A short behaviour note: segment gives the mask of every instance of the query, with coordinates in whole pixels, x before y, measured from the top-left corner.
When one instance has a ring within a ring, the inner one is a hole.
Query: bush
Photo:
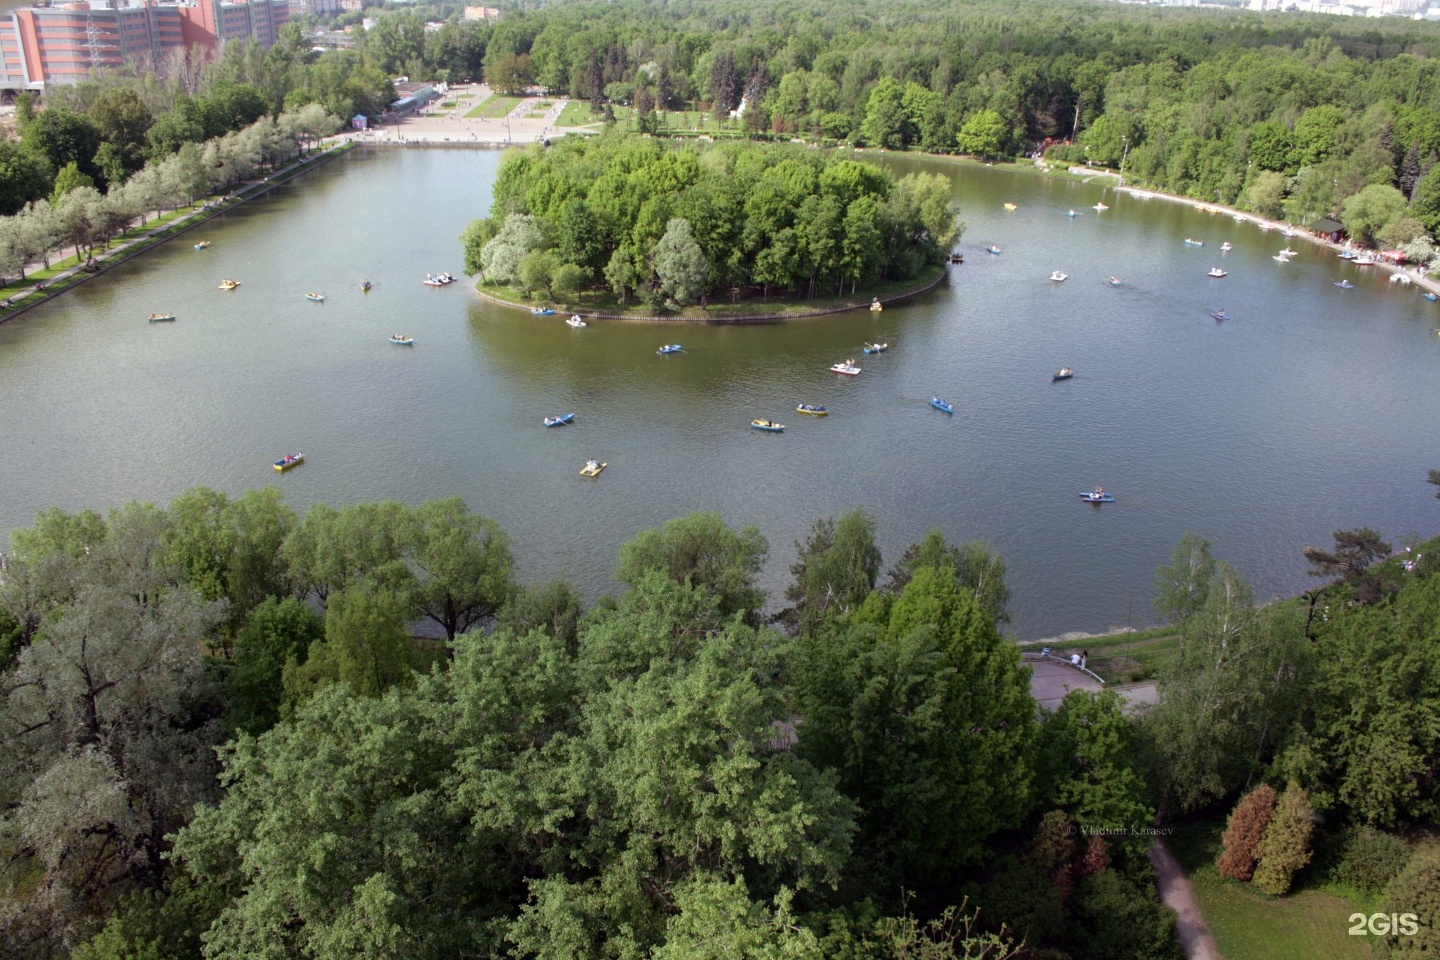
[[[1259,858],[1260,847],[1275,810],[1276,794],[1268,784],[1262,785],[1238,801],[1228,821],[1222,842],[1223,850],[1217,861],[1217,867],[1221,875],[1244,882],[1250,881]]]
[[[1259,863],[1254,872],[1253,882],[1256,887],[1273,896],[1281,896],[1288,892],[1295,874],[1311,860],[1311,838],[1314,830],[1313,813],[1309,804],[1308,794],[1298,783],[1291,781],[1279,799],[1260,846]]]
[[[1338,881],[1368,892],[1380,891],[1405,868],[1410,852],[1405,842],[1397,837],[1369,826],[1359,826],[1348,829],[1345,834],[1338,862],[1333,872],[1334,878]]]
[[[1382,911],[1416,915],[1418,930],[1414,935],[1394,931],[1378,943],[1375,955],[1386,960],[1401,960],[1408,957],[1423,960],[1440,955],[1440,851],[1430,849],[1415,853],[1404,869],[1386,887],[1382,903]]]

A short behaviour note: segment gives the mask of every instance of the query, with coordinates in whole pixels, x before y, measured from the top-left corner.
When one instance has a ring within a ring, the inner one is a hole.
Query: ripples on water
[[[695,509],[719,510],[733,525],[756,524],[772,543],[766,585],[779,597],[795,550],[815,519],[859,506],[875,512],[887,562],[934,526],[954,540],[983,538],[1007,557],[1015,633],[1027,637],[1150,623],[1154,573],[1186,530],[1202,534],[1268,598],[1307,586],[1300,550],[1342,527],[1371,526],[1393,539],[1434,530],[1435,504],[1425,478],[1440,446],[1434,416],[1440,307],[1297,238],[1293,263],[1272,262],[1285,237],[1160,200],[1142,201],[1100,187],[917,159],[890,162],[951,176],[967,227],[949,284],[909,305],[775,326],[713,327],[596,323],[584,329],[479,302],[464,282],[436,290],[419,283],[428,271],[460,271],[459,231],[488,209],[496,152],[423,150],[356,153],[206,226],[211,249],[195,253],[187,237],[0,328],[0,524],[22,527],[44,506],[107,508],[134,499],[163,502],[199,482],[230,492],[277,482],[293,505],[460,495],[512,533],[524,580],[564,575],[592,596],[609,590],[619,545],[640,530]],[[1094,509],[1075,495],[1101,482],[1119,502]],[[269,462],[298,449],[308,463],[278,478]],[[865,372],[853,380],[828,373],[828,365],[852,355]],[[576,475],[591,455],[611,463],[596,482]],[[545,430],[541,417],[574,410],[576,426]],[[788,424],[779,436],[747,428],[755,416]],[[795,414],[800,401],[829,405],[828,419]],[[863,356],[862,342],[888,339],[887,354]],[[954,417],[928,407],[935,393],[955,403]],[[147,324],[154,311],[177,313],[176,324]],[[244,281],[232,294],[215,289],[223,275]],[[679,341],[683,354],[655,356],[660,343]],[[1050,371],[1073,366],[1074,379],[1051,384]],[[415,337],[413,348],[388,344],[395,332]],[[1233,319],[1217,324],[1208,313],[1223,306]]]

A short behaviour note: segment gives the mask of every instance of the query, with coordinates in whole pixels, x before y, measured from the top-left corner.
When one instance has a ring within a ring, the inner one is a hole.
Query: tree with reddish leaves
[[[1263,784],[1239,800],[1229,819],[1222,843],[1224,848],[1216,863],[1221,875],[1245,882],[1251,879],[1258,861],[1260,847],[1275,810],[1277,794],[1268,784]]]

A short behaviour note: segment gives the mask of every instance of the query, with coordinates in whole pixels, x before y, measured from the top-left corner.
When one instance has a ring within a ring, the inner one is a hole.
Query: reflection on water
[[[706,327],[596,322],[583,329],[480,301],[464,282],[436,290],[420,283],[428,272],[460,270],[459,232],[487,207],[499,155],[489,151],[358,151],[214,222],[207,251],[173,243],[0,328],[0,525],[27,525],[40,507],[107,507],[133,499],[163,502],[197,482],[231,492],[275,482],[294,505],[461,495],[512,533],[525,580],[564,575],[592,595],[609,590],[618,546],[639,530],[694,509],[718,510],[734,525],[756,524],[772,543],[766,586],[779,597],[795,550],[815,519],[860,506],[875,512],[887,559],[934,526],[953,539],[984,539],[1006,556],[1019,636],[1149,623],[1154,572],[1186,530],[1203,534],[1268,597],[1307,585],[1300,550],[1342,527],[1373,526],[1393,538],[1434,527],[1427,471],[1440,429],[1423,412],[1437,385],[1436,306],[1301,242],[1293,263],[1271,261],[1283,238],[1178,204],[1138,200],[1100,187],[912,158],[886,162],[950,176],[968,228],[949,283],[907,305],[779,325]],[[1098,510],[1075,496],[1099,483],[1118,498]],[[300,448],[308,462],[279,477],[269,464]],[[826,368],[850,356],[864,369],[858,378],[837,377]],[[611,464],[595,481],[577,475],[590,456]],[[787,423],[783,435],[749,429],[756,416]],[[546,430],[542,417],[573,411],[575,425]],[[795,414],[800,401],[829,406],[828,419]],[[937,393],[955,405],[953,418],[928,406]],[[890,341],[884,355],[862,355],[864,341]],[[147,324],[150,312],[176,313],[175,324]],[[243,281],[232,294],[215,289],[225,275]],[[682,342],[683,353],[656,356],[664,342]],[[387,343],[394,332],[415,337],[411,348]],[[1051,383],[1059,366],[1074,368],[1074,379]]]

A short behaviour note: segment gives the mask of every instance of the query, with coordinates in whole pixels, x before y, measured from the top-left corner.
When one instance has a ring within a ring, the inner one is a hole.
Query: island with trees
[[[867,292],[875,282],[933,282],[959,230],[948,180],[937,174],[911,174],[898,179],[879,167],[839,155],[786,146],[740,143],[675,146],[619,132],[596,138],[568,138],[549,147],[536,146],[506,155],[496,180],[491,217],[472,222],[462,235],[467,272],[478,273],[484,286],[575,305],[591,294],[602,310],[621,310],[634,299],[648,312],[677,311],[694,304],[784,297],[826,303],[847,296],[871,302]]]

